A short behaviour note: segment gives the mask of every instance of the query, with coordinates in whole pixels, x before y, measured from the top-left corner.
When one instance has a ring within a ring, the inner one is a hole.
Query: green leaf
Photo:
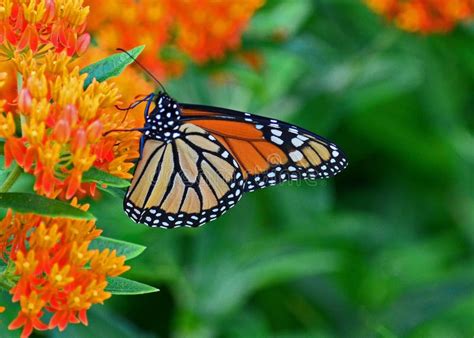
[[[87,73],[88,75],[85,81],[84,86],[86,88],[91,84],[94,78],[99,82],[101,82],[111,77],[120,75],[127,65],[131,64],[133,60],[130,56],[125,53],[121,52],[108,57],[95,63],[85,67],[79,72],[82,74]],[[135,58],[142,52],[145,46],[144,45],[133,48],[127,52]]]
[[[403,295],[387,309],[380,319],[397,334],[400,336],[406,336],[409,332],[423,323],[431,320],[442,313],[448,310],[456,304],[472,296],[474,289],[474,277],[465,275],[459,278],[437,283],[435,284],[431,283],[410,291]]]
[[[84,182],[95,182],[99,184],[105,184],[109,186],[117,187],[121,188],[130,186],[130,182],[127,180],[119,178],[104,171],[98,169],[93,167],[84,173],[82,178]]]
[[[160,290],[156,288],[136,281],[135,281],[120,277],[113,278],[109,278],[107,288],[106,286],[106,291],[110,292],[116,295],[134,295],[150,293],[157,292]]]
[[[103,250],[107,248],[111,250],[116,250],[118,256],[125,256],[127,260],[134,258],[140,255],[146,248],[145,246],[114,239],[101,236],[91,242],[90,249],[96,249]]]
[[[120,188],[113,187],[103,188],[102,186],[98,186],[97,188],[107,194],[113,197],[118,199],[122,199],[125,197],[126,191]]]
[[[21,193],[13,192],[11,193],[0,193],[0,208],[10,208],[17,212],[26,213],[33,213],[46,216],[57,217],[61,217],[81,219],[95,219],[95,217],[90,213],[74,207],[67,203],[61,201],[49,199],[35,194],[27,193]]]
[[[311,249],[303,249],[293,252],[289,252],[284,248],[271,247],[270,245],[260,247],[251,247],[255,253],[253,257],[239,258],[239,254],[235,254],[231,265],[225,256],[215,265],[208,263],[204,266],[199,266],[200,271],[196,273],[196,277],[199,281],[199,293],[201,297],[199,301],[199,307],[205,314],[229,313],[236,308],[251,294],[257,290],[279,283],[286,282],[307,276],[332,272],[338,270],[341,263],[340,255],[332,251],[315,251]],[[225,273],[218,274],[212,279],[208,279],[205,275],[211,275],[212,271],[225,271]],[[271,242],[272,247],[275,242]]]
[[[268,10],[257,12],[251,23],[250,27],[246,33],[248,36],[261,38],[272,35],[277,31],[281,31],[289,35],[289,36],[295,34],[305,22],[311,14],[313,10],[313,2],[308,0],[301,0],[297,1],[287,1],[275,2],[274,6]],[[291,17],[291,20],[286,19]]]

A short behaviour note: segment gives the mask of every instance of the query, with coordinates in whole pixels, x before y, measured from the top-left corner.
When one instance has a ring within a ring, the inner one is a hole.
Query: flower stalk
[[[11,167],[11,169],[8,175],[5,180],[1,183],[0,188],[0,193],[8,192],[16,181],[20,176],[22,172],[22,168],[15,163],[13,163]]]

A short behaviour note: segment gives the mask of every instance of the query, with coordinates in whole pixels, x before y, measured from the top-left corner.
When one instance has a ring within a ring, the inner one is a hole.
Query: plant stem
[[[12,162],[12,169],[3,183],[1,183],[0,188],[0,193],[7,192],[8,192],[20,175],[21,175],[22,171],[20,167],[14,162],[13,164]]]

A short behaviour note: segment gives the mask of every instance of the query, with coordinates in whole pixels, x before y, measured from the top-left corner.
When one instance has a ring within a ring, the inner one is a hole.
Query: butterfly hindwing
[[[175,137],[170,141],[164,141],[153,139],[147,139],[144,143],[142,154],[135,171],[134,177],[124,200],[124,207],[126,212],[134,221],[154,227],[172,228],[182,226],[195,227],[215,219],[237,203],[244,191],[244,180],[238,164],[225,148],[211,135],[200,127],[187,123],[182,123],[174,133]]]

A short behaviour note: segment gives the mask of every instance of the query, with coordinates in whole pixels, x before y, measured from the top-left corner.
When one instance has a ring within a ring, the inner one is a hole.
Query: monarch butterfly
[[[229,109],[177,102],[164,91],[149,95],[139,102],[148,102],[145,111],[145,123],[140,144],[140,157],[130,186],[125,196],[123,206],[126,213],[133,221],[153,227],[169,228],[180,227],[196,227],[214,220],[236,204],[245,192],[249,192],[289,180],[310,179],[324,179],[335,175],[345,168],[348,163],[343,153],[335,144],[302,128],[280,121]],[[152,102],[156,106],[151,109]]]
[[[180,103],[169,96],[161,82],[126,50],[116,48],[128,56],[164,89],[157,94],[153,93],[134,103],[127,110],[147,101],[144,112],[145,126],[138,130],[143,133],[140,142],[140,155],[132,181],[124,198],[123,207],[127,215],[135,222],[161,228],[196,227],[214,220],[236,204],[245,192],[250,192],[290,180],[311,179],[325,179],[335,175],[347,167],[348,163],[342,151],[333,143],[305,129],[281,121],[247,113],[218,107]],[[156,104],[152,110],[151,103]],[[108,132],[127,130],[113,130]]]

